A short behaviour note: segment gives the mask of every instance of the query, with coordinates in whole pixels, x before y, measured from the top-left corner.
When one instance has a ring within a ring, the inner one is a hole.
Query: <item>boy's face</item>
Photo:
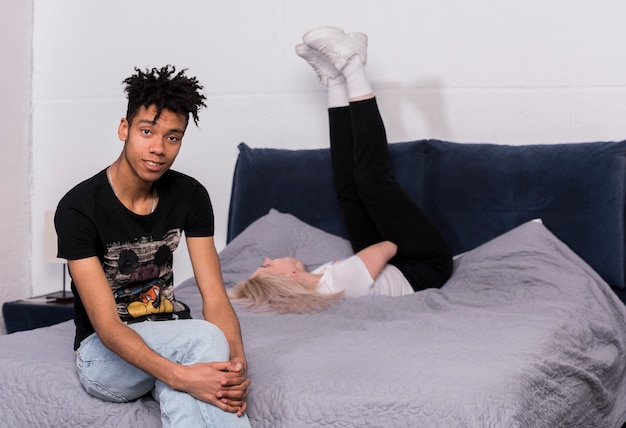
[[[163,109],[158,119],[154,121],[157,111],[155,105],[147,108],[141,106],[130,125],[124,117],[121,121],[118,130],[119,139],[125,142],[123,155],[125,160],[137,176],[144,181],[153,182],[159,179],[172,165],[180,150],[185,129],[188,120],[184,115],[175,113],[167,109]]]

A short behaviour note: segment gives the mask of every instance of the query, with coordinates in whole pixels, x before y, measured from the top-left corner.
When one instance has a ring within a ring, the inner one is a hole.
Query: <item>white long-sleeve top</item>
[[[320,293],[329,294],[344,291],[346,296],[355,297],[369,295],[381,295],[400,296],[414,293],[413,289],[399,269],[388,263],[375,280],[371,277],[364,263],[358,256],[354,255],[346,259],[325,263],[311,272],[322,275],[317,288]]]

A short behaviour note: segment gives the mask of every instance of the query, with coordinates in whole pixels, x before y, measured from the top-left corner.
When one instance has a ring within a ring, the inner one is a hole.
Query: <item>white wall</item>
[[[0,166],[0,210],[2,217],[0,224],[0,234],[2,241],[0,248],[0,303],[30,296],[31,291],[30,228],[30,146],[31,124],[32,16],[33,1],[23,0],[3,0],[0,16],[0,122],[2,128]],[[0,334],[5,332],[4,322],[0,318]]]
[[[368,72],[377,92],[391,142],[433,137],[460,142],[543,143],[623,139],[626,135],[626,42],[621,21],[626,14],[626,3],[621,0],[586,1],[580,0],[476,1],[448,0],[341,0],[192,1],[136,0],[35,0],[33,102],[32,270],[33,295],[60,289],[58,266],[46,265],[41,258],[43,212],[53,208],[69,187],[101,170],[115,159],[123,145],[116,139],[116,129],[125,107],[121,81],[133,72],[133,66],[149,67],[170,63],[188,69],[204,83],[209,107],[201,113],[200,129],[190,128],[175,168],[194,176],[206,185],[215,205],[218,247],[224,246],[229,195],[237,143],[244,141],[251,145],[293,148],[323,147],[327,144],[326,97],[309,66],[292,51],[304,31],[319,25],[338,25],[350,30],[366,32],[370,38]],[[177,283],[192,275],[184,253],[177,252]]]

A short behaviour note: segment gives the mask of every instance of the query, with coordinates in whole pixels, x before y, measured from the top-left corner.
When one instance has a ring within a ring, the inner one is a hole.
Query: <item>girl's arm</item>
[[[397,252],[397,245],[390,241],[384,241],[371,245],[360,251],[356,255],[362,260],[371,276],[375,280],[391,258],[395,256]]]

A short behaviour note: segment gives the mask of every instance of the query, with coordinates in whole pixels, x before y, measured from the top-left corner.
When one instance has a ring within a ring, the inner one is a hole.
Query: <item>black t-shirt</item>
[[[70,260],[98,256],[116,301],[119,315],[123,322],[145,321],[148,317],[169,317],[173,314],[181,318],[190,318],[189,309],[185,304],[176,300],[174,295],[173,254],[184,232],[187,237],[214,236],[214,219],[212,207],[207,191],[197,180],[175,171],[168,171],[155,183],[159,197],[159,202],[154,212],[147,215],[137,215],[126,208],[115,196],[106,178],[106,169],[78,185],[64,196],[57,207],[55,223],[59,240],[58,256]],[[82,340],[94,332],[82,302],[72,280],[72,291],[74,295],[74,319],[76,327],[74,349],[78,348]]]

